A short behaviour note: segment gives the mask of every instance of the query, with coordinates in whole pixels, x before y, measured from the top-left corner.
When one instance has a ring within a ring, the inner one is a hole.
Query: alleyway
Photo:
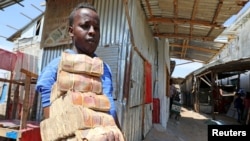
[[[207,141],[207,126],[208,124],[212,124],[214,122],[209,115],[195,112],[186,108],[182,108],[181,111],[181,117],[178,121],[173,118],[169,119],[167,126],[167,129],[165,129],[159,124],[154,124],[154,126],[151,130],[147,135],[144,141]],[[225,115],[216,115],[216,121],[217,121],[224,125],[237,125],[236,119],[231,118]]]

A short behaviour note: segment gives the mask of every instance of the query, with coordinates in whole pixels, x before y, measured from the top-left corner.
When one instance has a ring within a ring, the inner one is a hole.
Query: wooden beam
[[[21,71],[22,73],[26,74],[26,76],[37,78],[38,78],[38,75],[29,71],[22,68]]]
[[[200,77],[200,79],[204,82],[210,87],[211,87],[211,84],[204,79],[205,78]]]
[[[26,125],[29,112],[30,107],[29,106],[29,99],[30,89],[31,81],[32,77],[37,78],[38,76],[38,75],[22,68],[21,71],[23,73],[26,75],[25,80],[25,93],[23,102],[23,106],[21,116],[20,130],[26,128]]]
[[[211,96],[212,94],[211,98],[212,106],[212,112],[211,110],[212,114],[212,119],[215,120],[215,98],[213,92],[217,91],[216,90],[215,81],[215,77],[216,75],[212,70],[211,75],[211,83],[212,81],[211,85],[212,84],[210,88],[211,88]]]
[[[214,50],[201,47],[187,45],[184,47],[187,48],[192,49],[204,52],[208,52],[214,54],[215,54],[219,51],[218,50]],[[183,45],[175,44],[169,44],[169,46],[173,47],[177,47],[184,48]]]
[[[205,79],[211,84],[212,83],[210,79],[205,75],[204,74]]]
[[[150,17],[154,17],[152,15],[152,11],[150,7],[149,1],[147,0],[146,1],[147,9],[148,9]]]
[[[150,18],[154,17],[153,16],[152,11],[150,5],[149,0],[144,0],[146,1],[147,9],[148,9]],[[158,25],[155,23],[153,23],[153,27],[154,25],[153,30],[157,33],[159,33]]]
[[[216,19],[217,19],[220,12],[221,8],[223,4],[223,0],[219,0],[219,3],[218,4],[215,12],[212,20],[211,23],[212,24],[216,23]],[[212,32],[214,29],[214,27],[212,27],[208,33],[207,36],[210,36]]]
[[[196,15],[199,2],[199,0],[195,0],[194,3],[191,17],[191,20],[194,20],[195,19],[195,15]],[[192,38],[193,30],[193,25],[191,22],[190,27],[190,35]]]
[[[185,58],[188,44],[189,44],[189,40],[185,39],[184,41],[183,39],[183,44],[181,57],[184,58]]]
[[[19,91],[20,85],[16,85],[14,93],[14,96],[12,98],[13,103],[12,104],[12,111],[11,109],[12,112],[10,116],[10,119],[15,119],[19,118],[19,110],[17,113],[17,109],[19,101]]]
[[[27,75],[26,74],[25,89],[25,94],[23,102],[22,112],[21,113],[21,117],[20,130],[25,129],[26,127],[27,118],[29,113],[29,101],[30,87],[31,77]]]
[[[6,105],[7,108],[10,107],[11,97],[12,81],[10,81],[9,88],[8,89],[8,93]],[[10,117],[9,112],[10,111],[6,110],[5,115],[5,119],[9,119]],[[10,79],[13,80],[14,76],[13,72],[11,70],[11,74]]]
[[[210,73],[211,73],[211,71],[207,71],[205,72],[201,73],[203,74],[196,75],[196,77],[201,77]]]
[[[151,18],[150,18],[146,21],[151,22],[163,23],[172,24],[188,24],[197,25],[201,25],[209,27],[219,28],[220,29],[224,28],[223,25],[219,25],[215,23],[211,23],[211,21],[194,20],[189,19],[185,19],[177,18],[179,19],[167,18],[159,18],[153,17]]]
[[[0,79],[1,82],[6,82],[15,84],[24,86],[25,80],[12,80],[1,78]],[[36,84],[36,79],[32,79],[31,84]]]
[[[173,4],[174,6],[174,12],[173,10],[174,14],[174,19],[177,19],[178,17],[178,0],[174,0]],[[174,33],[178,33],[178,26],[175,22],[174,25]]]
[[[129,27],[130,37],[131,43],[133,47],[135,47],[134,34],[133,33],[131,21],[131,18],[129,14],[128,1],[129,0],[123,0],[124,10],[125,8],[125,13],[127,21],[128,27]]]
[[[12,80],[1,78],[0,79],[1,82],[6,82],[15,84],[22,85],[22,83],[20,82],[14,81],[16,80]]]
[[[191,36],[188,34],[189,35],[185,34],[179,34],[165,33],[156,33],[152,34],[156,37],[165,38],[175,38],[179,39],[177,38],[182,39],[184,38],[191,39],[206,41],[212,41],[216,38],[215,37],[211,37],[197,36]]]
[[[201,60],[195,60],[194,58],[184,57],[186,58],[182,58],[181,59],[190,61],[194,62],[198,62],[203,64],[207,64],[207,61]],[[174,55],[170,55],[171,58],[181,58],[179,57],[178,57]],[[181,54],[181,52],[170,52],[173,54]]]

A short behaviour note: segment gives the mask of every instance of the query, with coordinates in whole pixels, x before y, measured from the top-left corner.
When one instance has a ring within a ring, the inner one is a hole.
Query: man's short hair
[[[69,19],[69,26],[72,26],[74,18],[76,11],[82,8],[85,8],[90,9],[96,12],[97,12],[95,7],[89,3],[79,3],[73,10],[70,14]]]

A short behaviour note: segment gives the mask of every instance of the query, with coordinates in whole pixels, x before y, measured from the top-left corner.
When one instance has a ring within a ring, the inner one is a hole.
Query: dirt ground
[[[225,125],[237,125],[240,123],[237,123],[236,119],[234,119],[223,114],[217,115],[215,115],[216,120],[212,120],[212,118],[210,115],[194,112],[193,110],[182,107],[181,112],[181,116],[179,120],[175,120],[174,116],[170,118],[167,124],[167,129],[165,129],[159,124],[154,124],[153,128],[152,128],[143,141],[207,141],[208,133],[208,129],[207,125],[210,124],[216,124],[214,123]]]

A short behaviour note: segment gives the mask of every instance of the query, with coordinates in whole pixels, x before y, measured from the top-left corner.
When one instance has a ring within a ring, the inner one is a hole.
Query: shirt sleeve
[[[112,79],[112,75],[110,67],[105,63],[104,64],[104,73],[101,78],[102,80],[103,93],[108,97],[111,105],[110,114],[114,117],[116,117],[116,108],[114,100],[112,95],[113,91]]]
[[[45,107],[50,106],[50,97],[52,85],[55,83],[57,74],[58,67],[60,59],[60,57],[58,57],[50,62],[43,70],[39,76],[36,85],[36,90],[41,96],[42,103],[42,107]]]

